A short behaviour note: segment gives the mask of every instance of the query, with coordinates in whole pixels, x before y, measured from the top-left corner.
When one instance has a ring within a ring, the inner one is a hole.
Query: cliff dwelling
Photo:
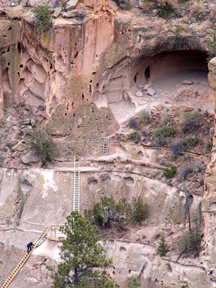
[[[167,108],[175,98],[178,102],[179,97],[183,99],[191,96],[196,101],[190,101],[192,107],[202,108],[207,110],[211,113],[213,113],[212,101],[209,96],[209,92],[207,75],[208,73],[207,60],[207,53],[199,51],[181,50],[179,51],[168,51],[149,57],[141,57],[133,61],[123,60],[109,72],[105,79],[102,78],[93,93],[93,99],[98,108],[103,107],[110,107],[115,117],[120,124],[124,123],[142,109],[151,109],[151,104],[158,100],[164,104],[167,100]],[[196,96],[196,91],[199,91],[205,99],[205,101]],[[183,90],[187,90],[186,95],[180,96]],[[191,80],[184,84],[183,80]]]
[[[119,222],[112,219],[107,226],[109,216],[102,215],[103,224],[98,229],[102,244],[113,264],[108,269],[111,279],[122,288],[126,288],[135,276],[142,288],[178,287],[185,288],[216,288],[215,267],[216,263],[215,230],[216,221],[215,166],[215,112],[216,70],[215,35],[216,4],[211,1],[161,1],[138,1],[80,0],[76,1],[20,0],[11,1],[1,0],[0,6],[0,254],[0,287],[22,288],[35,287],[40,288],[53,286],[47,266],[57,265],[61,262],[59,245],[65,236],[61,229],[71,211],[78,211],[83,216],[105,197],[116,203],[123,201],[132,207],[138,198],[148,209],[147,217],[141,222]],[[41,4],[48,14],[45,24],[37,19],[35,9]],[[169,248],[165,255],[157,252],[162,237]],[[24,253],[25,245],[34,240],[35,246],[31,254]],[[9,278],[12,271],[21,260],[22,264],[15,277]],[[197,241],[193,251],[187,242],[195,235]]]

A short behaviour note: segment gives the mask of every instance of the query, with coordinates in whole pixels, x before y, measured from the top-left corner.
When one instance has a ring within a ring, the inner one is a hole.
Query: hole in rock
[[[20,54],[22,51],[22,45],[19,41],[17,44],[18,53]]]
[[[150,77],[150,66],[148,66],[145,70],[145,78],[147,81]]]
[[[21,65],[18,67],[23,68],[23,64],[19,64]]]
[[[135,74],[134,79],[134,83],[136,83],[136,80],[137,76]]]
[[[121,252],[122,251],[126,251],[126,247],[121,246],[119,250]]]
[[[10,46],[8,46],[7,51],[8,52],[10,52]]]
[[[172,272],[173,271],[171,266],[168,262],[166,265],[166,269],[167,267],[168,272]]]
[[[216,202],[214,202],[210,204],[209,207],[210,210],[216,211]]]
[[[125,177],[124,179],[125,185],[129,185],[130,186],[134,184],[134,179],[131,177]]]

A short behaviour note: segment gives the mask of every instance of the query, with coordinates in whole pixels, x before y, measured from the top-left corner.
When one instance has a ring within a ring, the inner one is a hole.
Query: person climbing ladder
[[[34,245],[33,242],[29,242],[27,245],[27,251],[28,255],[29,253],[32,249]]]

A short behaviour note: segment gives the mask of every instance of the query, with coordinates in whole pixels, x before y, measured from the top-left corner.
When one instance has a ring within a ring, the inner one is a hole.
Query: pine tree
[[[128,286],[128,288],[137,288],[141,286],[141,284],[135,276],[132,280],[133,281],[129,281]]]
[[[62,246],[60,246],[62,263],[58,264],[57,269],[53,267],[48,267],[52,272],[53,284],[52,288],[62,288],[71,287],[82,288],[86,287],[91,288],[113,288],[118,286],[111,281],[109,276],[106,271],[98,268],[107,268],[112,261],[106,259],[104,248],[98,243],[100,237],[97,232],[97,228],[91,224],[88,220],[84,218],[76,211],[73,211],[67,218],[67,222],[59,229],[66,235],[66,239],[62,240]]]
[[[169,250],[167,243],[165,241],[164,236],[161,236],[160,241],[156,254],[161,256],[165,256],[167,252],[168,254]]]

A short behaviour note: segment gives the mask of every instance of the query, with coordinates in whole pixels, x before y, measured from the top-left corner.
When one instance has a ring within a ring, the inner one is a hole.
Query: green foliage
[[[166,168],[164,171],[164,176],[169,179],[173,178],[175,176],[177,169],[177,167],[173,165],[172,164],[170,169]]]
[[[138,198],[133,198],[132,206],[131,217],[132,221],[141,225],[142,221],[144,221],[149,215],[149,211],[148,206],[145,202],[144,204],[140,195]]]
[[[150,123],[151,122],[151,118],[149,114],[149,112],[144,109],[142,110],[138,113],[138,120],[139,124],[143,124],[146,125]]]
[[[131,208],[129,204],[126,203],[126,199],[124,198],[118,202],[118,204],[115,203],[113,196],[109,197],[111,198],[104,196],[106,197],[101,197],[101,202],[98,202],[94,204],[93,209],[85,210],[84,213],[86,218],[93,223],[98,226],[102,226],[104,225],[109,226],[109,224],[110,220],[114,221],[118,221],[120,222],[124,220],[128,219],[129,216],[131,212]]]
[[[156,254],[161,256],[165,256],[169,251],[169,248],[166,242],[165,241],[164,236],[161,236],[158,248],[157,247],[157,251]]]
[[[188,155],[184,155],[182,158],[183,161],[186,162],[191,162],[191,157],[187,154]]]
[[[216,28],[214,25],[213,27],[213,33],[210,37],[207,43],[208,52],[207,53],[208,57],[207,55],[207,60],[208,62],[213,58],[216,56]]]
[[[37,32],[39,33],[47,29],[51,22],[50,21],[50,13],[51,13],[48,7],[44,5],[38,5],[32,9],[33,13],[33,16],[37,23]]]
[[[129,133],[128,140],[132,140],[133,141],[137,144],[141,139],[141,138],[138,132],[132,132],[130,135]]]
[[[99,270],[96,268],[107,268],[111,263],[111,261],[106,259],[104,248],[98,243],[100,237],[97,232],[97,228],[91,224],[88,220],[82,217],[77,211],[73,211],[67,218],[67,222],[59,229],[66,235],[66,239],[62,240],[61,239],[62,245],[60,246],[62,262],[56,267],[47,267],[52,273],[53,283],[52,288],[61,288],[72,287],[81,288],[85,287],[96,288],[94,287],[101,288],[103,287],[110,288],[119,287],[112,282],[105,270]]]
[[[125,197],[116,204],[112,195],[110,198],[106,197],[101,197],[101,202],[94,203],[93,209],[85,210],[84,213],[85,217],[92,223],[98,226],[105,226],[109,227],[110,220],[120,222],[125,222],[132,221],[139,224],[148,217],[148,208],[147,204],[143,204],[142,198],[139,195],[138,199],[134,198],[132,203],[132,207],[127,203]]]
[[[178,243],[180,251],[180,255],[184,254],[189,255],[193,255],[194,257],[198,257],[201,249],[201,244],[202,236],[197,226],[196,224],[196,228],[188,232],[188,234],[184,237],[183,241],[182,241]]]
[[[187,137],[186,142],[187,140],[187,145],[189,148],[193,148],[196,147],[199,142],[199,138],[195,135],[191,135]]]
[[[206,144],[205,149],[207,153],[211,152],[212,146],[213,146],[212,142],[208,141]]]
[[[158,12],[158,16],[163,18],[167,18],[173,11],[174,13],[174,8],[171,3],[170,3],[167,1],[164,2],[166,3],[161,2],[159,6]]]
[[[38,129],[37,131],[33,132],[29,135],[29,138],[30,146],[33,151],[36,155],[40,156],[43,163],[44,164],[48,162],[54,161],[55,145],[51,137],[49,136],[47,131],[43,129]]]
[[[153,138],[160,137],[160,136],[169,137],[173,137],[176,133],[176,128],[173,126],[164,126],[160,128],[153,131]]]
[[[161,127],[165,126],[169,123],[170,117],[169,115],[164,115],[163,117],[162,115],[159,126]]]
[[[141,287],[141,284],[135,276],[132,280],[133,281],[129,281],[128,284],[128,288],[136,288]]]
[[[192,112],[194,113],[189,112],[185,112],[184,114],[183,112],[183,118],[185,119],[190,118],[194,118],[198,119],[202,116],[197,112]]]

